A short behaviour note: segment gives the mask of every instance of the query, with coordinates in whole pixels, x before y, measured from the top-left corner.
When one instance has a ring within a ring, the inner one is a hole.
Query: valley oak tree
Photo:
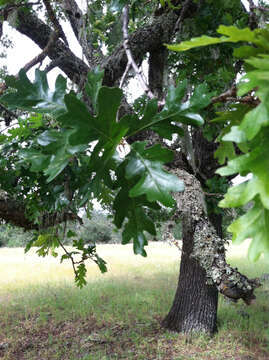
[[[57,248],[62,247],[64,252],[60,260],[71,259],[77,285],[84,286],[86,273],[85,261],[92,258],[103,272],[107,271],[105,260],[99,257],[94,244],[87,244],[72,231],[66,231],[66,221],[81,221],[78,210],[84,207],[90,217],[93,199],[98,199],[103,206],[109,208],[113,216],[115,226],[122,229],[122,244],[133,242],[134,253],[146,256],[147,234],[156,235],[155,217],[163,208],[172,208],[172,221],[182,221],[183,246],[178,287],[171,310],[163,321],[164,326],[175,331],[212,333],[216,331],[218,292],[234,301],[241,299],[248,305],[255,299],[254,290],[260,285],[256,279],[249,279],[226,262],[222,223],[225,207],[240,207],[250,203],[247,212],[232,223],[228,229],[237,243],[252,237],[249,256],[254,260],[269,250],[269,194],[267,182],[269,110],[268,106],[269,82],[269,29],[266,25],[267,7],[263,4],[255,5],[251,0],[249,10],[239,1],[200,0],[170,1],[151,1],[99,0],[88,2],[82,10],[74,0],[64,0],[57,2],[46,0],[36,2],[1,0],[0,15],[2,42],[7,42],[6,34],[2,34],[5,22],[40,46],[40,54],[24,66],[17,75],[6,75],[3,68],[0,100],[1,124],[5,125],[0,134],[1,157],[0,164],[0,216],[2,220],[33,231],[33,237],[25,249],[37,246],[39,255],[44,256],[51,252],[57,257]],[[61,25],[64,21],[69,23],[84,55],[80,58],[70,50],[68,37]],[[54,89],[49,88],[46,75],[57,66],[66,76],[58,75]],[[229,188],[232,179],[239,174],[244,176],[252,173],[252,178],[239,185]],[[145,93],[136,99],[135,90],[129,85],[132,78],[136,78]],[[68,251],[63,244],[63,237],[73,239],[74,250]],[[36,64],[35,81],[30,81],[26,73]],[[49,65],[41,67],[44,58],[50,59]],[[142,62],[147,70],[146,77],[141,70]]]

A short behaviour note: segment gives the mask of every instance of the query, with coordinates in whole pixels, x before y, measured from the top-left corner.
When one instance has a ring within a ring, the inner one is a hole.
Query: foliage
[[[253,239],[249,251],[249,257],[255,261],[262,253],[269,254],[269,241],[268,237],[269,227],[268,215],[269,211],[269,197],[267,173],[268,165],[268,152],[269,110],[268,106],[269,86],[269,28],[252,30],[248,28],[240,29],[233,26],[220,26],[218,32],[224,36],[217,38],[205,36],[195,38],[177,45],[168,45],[169,49],[177,51],[185,51],[195,47],[228,42],[241,42],[248,43],[234,49],[234,55],[245,59],[245,69],[246,73],[240,80],[237,93],[239,97],[252,93],[261,101],[258,106],[253,108],[241,105],[232,105],[228,111],[219,114],[217,121],[226,124],[219,138],[221,144],[216,155],[220,158],[222,163],[228,158],[228,164],[216,172],[223,176],[238,174],[245,176],[252,173],[252,178],[239,185],[230,188],[224,198],[220,203],[220,207],[238,207],[253,201],[254,205],[248,212],[237,220],[227,229],[233,233],[233,239],[237,244],[249,237]],[[241,154],[237,156],[233,148],[233,142],[240,148]]]
[[[69,229],[76,233],[78,237],[83,238],[85,243],[88,244],[116,243],[121,243],[121,233],[119,230],[115,230],[115,227],[112,222],[111,216],[102,212],[96,211],[92,211],[90,218],[83,216],[83,224],[81,225],[77,223],[72,224],[68,224],[68,229]]]
[[[18,228],[7,224],[5,225],[0,225],[0,247],[25,247],[28,242],[30,241],[32,236],[31,233],[23,231],[21,228]]]
[[[121,241],[125,244],[133,240],[135,254],[147,255],[143,247],[148,244],[145,232],[156,236],[155,225],[147,215],[147,209],[160,209],[160,204],[172,208],[175,203],[169,192],[184,190],[183,183],[175,175],[171,175],[163,169],[163,164],[172,160],[172,152],[158,145],[148,147],[146,142],[135,142],[130,147],[130,152],[123,158],[119,156],[118,146],[124,143],[126,138],[145,130],[150,129],[169,139],[175,133],[182,132],[178,124],[202,125],[203,121],[199,111],[210,103],[210,96],[204,83],[196,88],[188,101],[182,102],[186,92],[187,84],[185,80],[176,87],[169,87],[164,108],[158,113],[157,100],[149,100],[142,114],[127,115],[119,120],[117,115],[123,93],[120,89],[101,86],[103,73],[97,69],[88,75],[86,89],[94,110],[94,114],[90,113],[86,104],[73,92],[66,89],[66,82],[61,75],[57,77],[54,90],[49,89],[45,73],[37,70],[35,79],[32,84],[23,70],[19,74],[19,78],[7,77],[7,84],[16,91],[1,96],[1,102],[10,109],[20,109],[28,112],[28,116],[20,120],[21,127],[12,129],[1,138],[3,158],[1,164],[3,171],[9,166],[15,177],[24,173],[23,179],[16,191],[27,203],[28,215],[38,222],[42,214],[70,209],[77,214],[80,207],[88,203],[91,199],[96,198],[104,203],[113,202],[114,223],[118,228],[123,228]],[[45,256],[51,249],[56,256],[56,248],[61,246],[65,230],[52,229],[41,233],[27,245],[27,250],[32,246],[38,246],[40,255]],[[84,284],[85,272],[84,260],[88,258],[93,259],[103,272],[105,267],[93,248],[87,247],[87,240],[74,235],[73,245],[82,253],[82,262],[74,262],[76,279],[80,286]],[[5,182],[3,178],[0,185],[4,191],[10,191],[10,180]],[[64,255],[61,259],[71,258],[78,253],[73,251]]]

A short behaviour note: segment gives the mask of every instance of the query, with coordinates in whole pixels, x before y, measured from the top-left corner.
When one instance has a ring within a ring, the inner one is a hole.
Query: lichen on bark
[[[208,284],[215,285],[220,293],[234,301],[241,299],[248,305],[252,303],[255,298],[254,291],[260,284],[259,279],[249,279],[227,263],[225,257],[225,248],[226,240],[219,237],[216,232],[207,215],[206,210],[203,192],[199,181],[192,175],[181,169],[174,169],[173,171],[180,179],[184,181],[185,189],[183,192],[174,194],[177,204],[177,209],[175,217],[180,217],[191,223],[194,229],[194,242],[191,256],[198,261],[201,267],[205,270]]]

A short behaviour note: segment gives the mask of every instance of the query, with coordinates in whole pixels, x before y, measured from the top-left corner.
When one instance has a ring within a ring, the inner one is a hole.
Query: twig
[[[120,89],[122,88],[126,77],[128,73],[131,66],[131,63],[128,61],[126,68],[122,77],[120,81],[119,87]]]
[[[69,46],[68,43],[67,39],[63,30],[58,20],[50,3],[50,0],[43,0],[43,2],[46,8],[48,16],[53,25],[54,28],[59,37],[63,40],[66,45]]]
[[[151,99],[155,98],[154,94],[152,93],[144,79],[142,71],[139,69],[134,59],[130,48],[129,41],[128,31],[129,15],[129,9],[128,5],[125,5],[123,9],[123,24],[122,28],[123,34],[123,44],[128,61],[131,65],[136,74],[142,88],[146,95]]]
[[[182,8],[180,14],[180,15],[175,25],[174,32],[174,33],[179,32],[181,31],[182,27],[182,21],[184,18],[185,14],[192,2],[192,0],[185,0],[184,5],[183,3]]]
[[[254,10],[255,10],[255,5],[253,0],[248,0],[249,4],[249,9],[250,13],[249,20],[249,26],[251,30],[255,29],[257,26],[258,20],[257,22],[257,17]]]
[[[213,193],[203,192],[204,195],[209,196],[223,197],[224,195],[225,194],[217,193]]]
[[[73,269],[75,276],[77,276],[77,271],[75,267],[75,262],[72,255],[67,251],[65,247],[59,239],[59,236],[58,238],[58,242],[60,246],[61,246],[65,253],[69,258],[71,261]]]
[[[211,105],[215,103],[221,102],[225,102],[230,101],[243,103],[255,106],[259,105],[260,101],[258,98],[251,95],[247,95],[243,97],[237,97],[237,91],[236,86],[233,86],[225,92],[216,97],[212,97],[210,106]]]
[[[49,39],[48,43],[41,53],[25,65],[23,68],[25,71],[26,72],[28,71],[34,66],[38,63],[40,63],[45,59],[48,54],[49,51],[55,42],[58,38],[58,36],[57,32],[52,32]]]

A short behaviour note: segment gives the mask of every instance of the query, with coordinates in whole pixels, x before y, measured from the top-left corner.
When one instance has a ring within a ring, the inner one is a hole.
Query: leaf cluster
[[[255,261],[262,253],[269,254],[269,191],[268,172],[269,164],[268,160],[269,140],[269,109],[268,105],[269,93],[269,28],[251,30],[247,28],[242,29],[232,26],[220,26],[217,31],[223,36],[219,37],[204,36],[186,41],[178,45],[168,45],[169,50],[184,51],[197,47],[230,42],[243,44],[234,50],[234,56],[245,60],[245,74],[239,81],[237,92],[238,96],[250,96],[259,99],[259,106],[254,106],[237,103],[233,104],[224,112],[219,113],[214,122],[226,124],[218,138],[220,145],[215,155],[219,158],[221,164],[225,164],[227,158],[228,164],[216,172],[224,177],[237,174],[244,176],[250,175],[249,179],[238,185],[231,187],[219,205],[221,207],[240,207],[251,202],[253,206],[249,209],[247,213],[232,223],[227,229],[233,233],[233,239],[236,243],[240,243],[247,238],[251,238],[252,242],[249,251],[249,257]]]
[[[18,182],[23,184],[21,194],[30,209],[30,215],[38,222],[43,213],[67,210],[77,214],[80,208],[96,198],[102,203],[112,203],[114,223],[118,228],[122,228],[122,243],[133,241],[135,253],[147,256],[144,247],[147,243],[146,233],[157,235],[154,223],[147,214],[149,209],[159,210],[162,206],[173,207],[175,203],[171,195],[172,192],[184,190],[184,185],[180,179],[164,170],[163,165],[173,160],[173,153],[159,145],[149,147],[147,142],[136,142],[129,146],[126,141],[129,137],[146,130],[152,130],[167,139],[172,139],[173,134],[183,135],[182,124],[198,126],[204,123],[199,111],[209,105],[210,95],[205,84],[199,85],[187,101],[183,101],[187,88],[187,81],[182,82],[176,87],[169,88],[163,109],[159,111],[156,99],[148,101],[140,113],[125,116],[119,119],[118,113],[123,93],[121,89],[102,86],[103,72],[97,69],[89,74],[85,90],[91,102],[91,109],[72,91],[67,90],[65,80],[60,74],[56,80],[54,91],[49,88],[45,73],[36,69],[35,81],[31,82],[23,70],[19,74],[19,78],[8,77],[7,82],[15,91],[2,96],[0,102],[10,109],[21,109],[29,115],[19,121],[20,126],[9,131],[1,140],[1,149],[9,148],[9,153],[13,154],[12,167],[17,174]],[[41,233],[30,245],[38,245],[40,255],[45,255],[59,244],[59,237],[52,232]],[[76,269],[79,279],[85,279],[84,259],[91,258],[102,268],[102,261],[96,254],[92,256],[85,254],[85,247],[79,239],[73,246],[82,251],[82,261]],[[4,158],[2,168],[6,169],[11,162]],[[25,179],[28,179],[28,186],[26,190]],[[73,254],[67,255],[70,259],[77,254]],[[124,147],[125,155],[120,151]]]

